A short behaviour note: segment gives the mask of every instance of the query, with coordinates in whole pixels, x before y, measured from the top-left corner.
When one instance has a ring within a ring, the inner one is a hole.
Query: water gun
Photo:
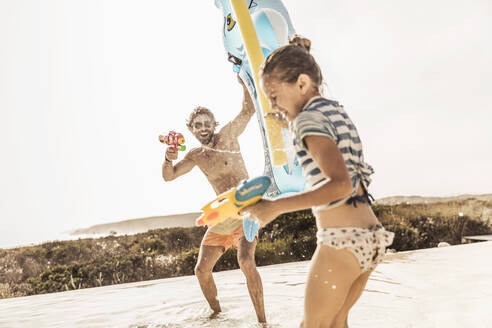
[[[197,226],[207,225],[211,227],[229,218],[243,219],[243,227],[246,239],[251,242],[254,239],[259,228],[259,224],[254,220],[239,215],[238,212],[243,208],[259,201],[272,183],[268,176],[260,176],[249,180],[242,181],[239,185],[220,195],[201,209],[203,213],[196,221]]]
[[[186,146],[184,145],[185,141],[184,137],[181,133],[177,133],[174,131],[170,131],[168,135],[165,136],[161,135],[159,137],[159,141],[169,146],[176,151],[182,151],[186,150]]]

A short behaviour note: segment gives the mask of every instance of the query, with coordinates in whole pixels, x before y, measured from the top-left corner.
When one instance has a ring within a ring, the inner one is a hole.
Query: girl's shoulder
[[[293,125],[295,126],[301,122],[306,121],[322,121],[328,119],[331,115],[336,114],[340,114],[343,110],[343,106],[337,101],[319,96],[310,99],[301,111],[296,117]]]
[[[338,101],[319,96],[310,99],[304,107],[302,111],[325,110],[327,110],[335,108],[343,108],[343,107]]]

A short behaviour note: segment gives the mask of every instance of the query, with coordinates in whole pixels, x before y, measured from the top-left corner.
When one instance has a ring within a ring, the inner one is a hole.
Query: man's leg
[[[250,243],[243,236],[239,241],[237,254],[240,267],[246,278],[248,290],[257,315],[258,320],[261,324],[266,322],[264,305],[263,290],[261,278],[256,267],[254,256],[257,240]]]
[[[220,304],[217,298],[217,290],[212,274],[212,270],[215,264],[220,257],[224,251],[224,247],[220,246],[208,246],[202,244],[200,248],[198,259],[197,263],[195,267],[195,274],[197,277],[201,288],[203,293],[211,308],[214,312],[213,315],[221,312]]]

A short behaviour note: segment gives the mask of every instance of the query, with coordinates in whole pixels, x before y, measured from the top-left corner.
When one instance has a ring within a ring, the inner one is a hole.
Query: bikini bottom
[[[386,247],[393,243],[394,233],[386,230],[379,224],[367,228],[351,227],[322,229],[317,232],[317,243],[338,249],[346,249],[354,254],[358,261],[362,272],[374,269],[384,258]]]

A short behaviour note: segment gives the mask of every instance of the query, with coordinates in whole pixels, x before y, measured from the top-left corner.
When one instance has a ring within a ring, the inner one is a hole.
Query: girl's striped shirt
[[[294,144],[299,162],[302,168],[304,177],[306,181],[307,188],[317,187],[322,183],[328,181],[314,161],[307,149],[303,140],[307,136],[321,136],[329,138],[335,142],[343,157],[349,173],[354,191],[351,197],[355,194],[360,181],[366,190],[371,181],[370,176],[374,171],[372,167],[364,162],[361,140],[355,127],[343,108],[338,102],[318,96],[309,100],[308,102],[292,123],[292,127],[295,133]],[[325,209],[334,207],[340,205],[346,201],[350,196],[322,206]]]

